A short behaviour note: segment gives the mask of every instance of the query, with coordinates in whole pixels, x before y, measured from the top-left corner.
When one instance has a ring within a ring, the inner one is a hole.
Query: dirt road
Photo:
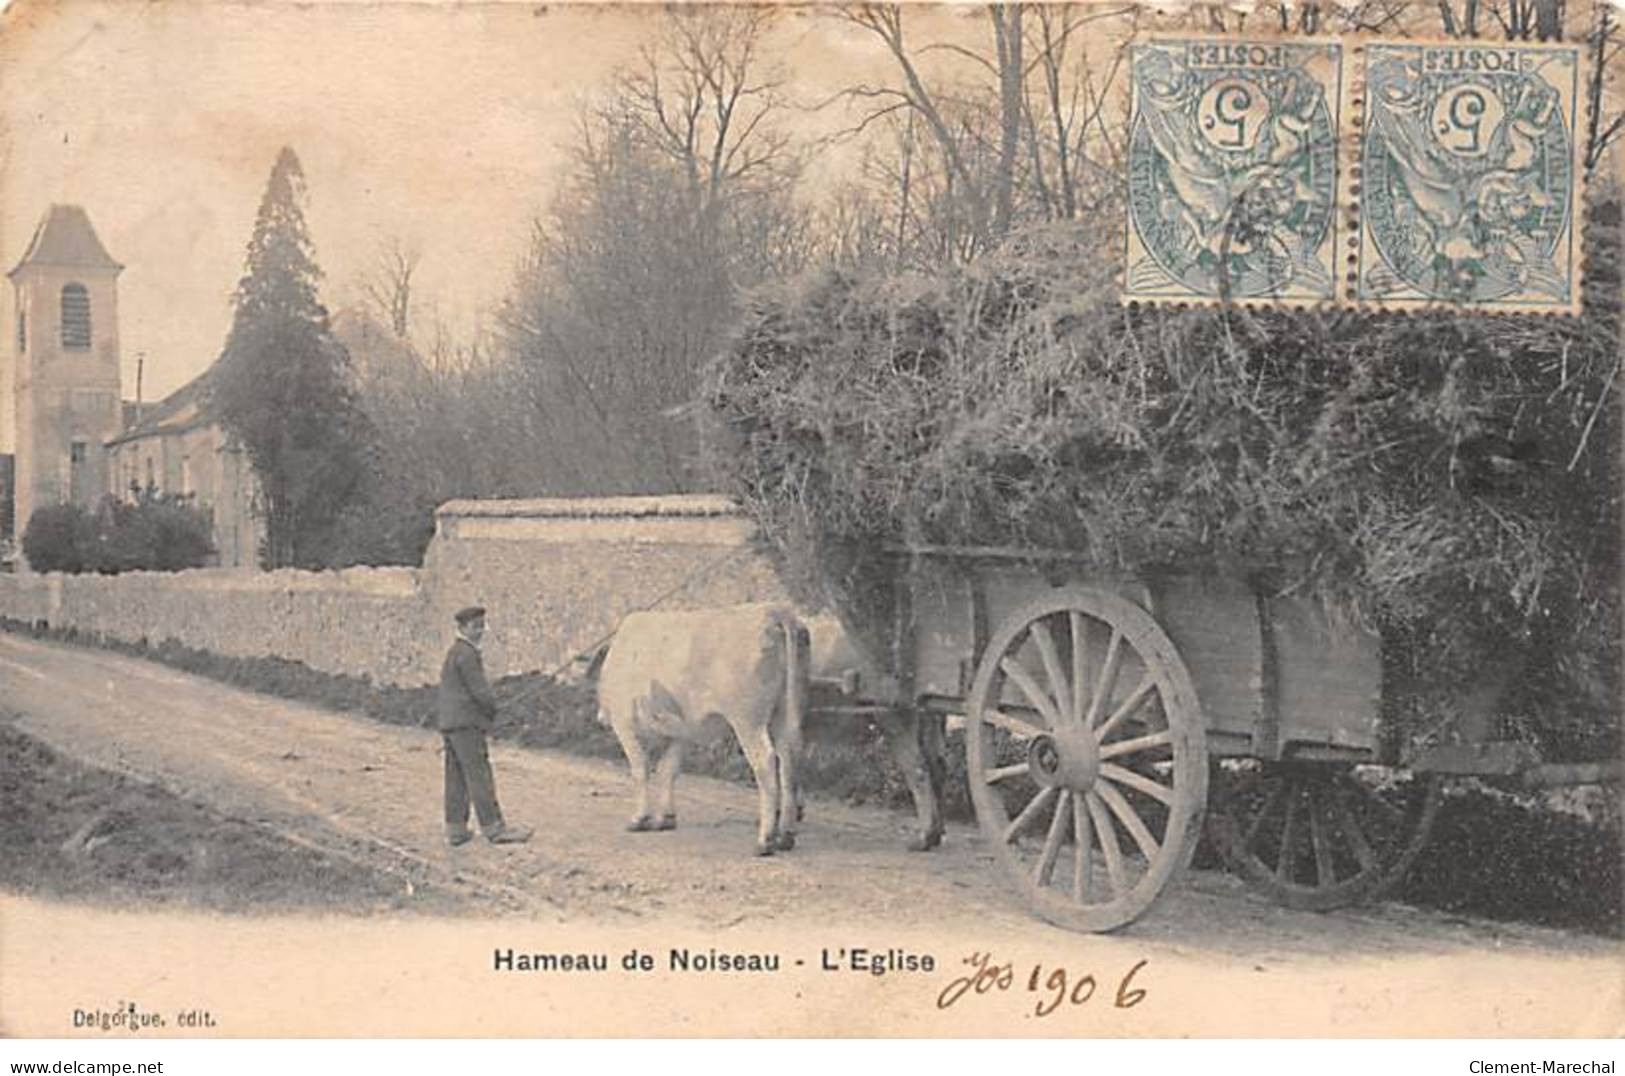
[[[903,851],[907,817],[814,801],[796,851],[768,859],[751,856],[755,797],[750,789],[688,776],[679,785],[680,828],[675,833],[632,835],[621,830],[630,805],[624,769],[610,764],[502,746],[493,749],[500,791],[509,818],[537,826],[537,839],[526,846],[446,848],[438,818],[441,761],[435,732],[389,726],[242,692],[126,657],[0,634],[0,686],[22,730],[69,756],[151,781],[232,817],[255,822],[308,845],[393,873],[403,884],[469,894],[470,914],[500,906],[524,921],[591,935],[680,931],[704,938],[791,934],[821,948],[847,938],[935,937],[943,965],[977,946],[1011,952],[1145,954],[1158,962],[1202,971],[1203,993],[1237,975],[1244,991],[1223,1004],[1270,1028],[1270,1006],[1300,996],[1291,979],[1301,975],[1336,993],[1379,989],[1392,998],[1398,981],[1446,999],[1463,1022],[1439,1024],[1465,1034],[1609,1034],[1625,1029],[1620,947],[1603,939],[1462,919],[1392,905],[1323,915],[1289,911],[1258,901],[1221,873],[1191,872],[1130,930],[1108,938],[1080,939],[1033,920],[1015,903],[973,829],[955,828],[941,851],[923,856]],[[1403,1002],[1389,1001],[1364,1033],[1402,1034]],[[1265,972],[1289,971],[1264,990]],[[1177,1026],[1200,1034],[1201,1022]]]

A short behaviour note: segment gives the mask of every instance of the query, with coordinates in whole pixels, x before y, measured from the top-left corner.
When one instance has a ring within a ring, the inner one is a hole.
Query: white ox
[[[806,708],[809,645],[806,629],[792,611],[779,605],[754,605],[711,610],[633,613],[622,622],[599,669],[598,715],[618,736],[638,791],[637,813],[628,828],[637,832],[675,829],[674,785],[687,744],[708,741],[732,728],[752,769],[760,796],[756,852],[761,855],[793,848],[797,817],[796,765],[801,749],[801,730]],[[661,751],[651,782],[648,759],[657,748]]]

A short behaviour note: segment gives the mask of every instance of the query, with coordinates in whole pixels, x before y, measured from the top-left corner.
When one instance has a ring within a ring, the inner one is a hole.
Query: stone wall
[[[379,682],[414,683],[425,661],[421,637],[426,603],[413,568],[362,569],[323,573],[210,569],[173,573],[138,572],[112,576],[59,574],[0,576],[0,616],[132,642],[174,640],[191,647],[231,656],[280,656],[329,672],[365,674]]]
[[[770,565],[750,547],[751,525],[722,497],[691,496],[604,499],[450,502],[437,512],[437,529],[422,568],[364,568],[335,572],[208,570],[99,576],[32,575],[0,576],[0,616],[131,641],[174,641],[231,656],[282,656],[328,672],[369,675],[376,682],[413,686],[437,678],[439,660],[454,631],[452,613],[475,602],[489,607],[486,666],[493,677],[531,670],[553,671],[576,653],[608,637],[624,613],[645,607],[690,608],[785,598]]]

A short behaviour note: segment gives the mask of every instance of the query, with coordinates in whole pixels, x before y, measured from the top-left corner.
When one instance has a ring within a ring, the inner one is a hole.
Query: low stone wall
[[[368,675],[378,682],[408,683],[418,679],[426,658],[422,629],[427,602],[418,584],[418,571],[406,568],[359,569],[318,573],[287,571],[264,573],[238,569],[208,569],[176,573],[137,572],[113,576],[59,574],[0,576],[0,615],[130,642],[174,640],[190,647],[237,657],[276,656],[296,660],[326,672]]]
[[[626,612],[647,607],[690,608],[785,598],[772,569],[750,546],[751,527],[725,499],[707,496],[609,499],[451,502],[441,508],[423,568],[364,568],[335,572],[209,570],[112,576],[0,575],[0,616],[129,641],[173,641],[230,656],[281,656],[327,672],[370,676],[375,682],[413,686],[432,681],[454,630],[451,614],[467,604],[484,604],[490,611],[485,654],[490,675],[556,669],[573,655],[607,637]]]

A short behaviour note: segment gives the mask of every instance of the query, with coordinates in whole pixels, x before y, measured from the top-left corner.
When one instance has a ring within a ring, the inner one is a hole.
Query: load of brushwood
[[[1474,699],[1491,700],[1491,735],[1536,743],[1551,759],[1593,758],[1617,751],[1620,652],[1619,205],[1615,195],[1593,199],[1583,230],[1586,268],[1582,317],[1468,316],[1448,309],[1406,314],[1328,309],[1123,307],[1116,294],[1116,215],[1022,231],[973,264],[924,275],[828,270],[755,296],[735,336],[707,373],[719,479],[753,516],[797,599],[834,608],[886,662],[898,563],[886,553],[906,542],[1067,550],[1107,573],[1228,573],[1270,594],[1308,596],[1345,621],[1378,631],[1384,641],[1385,719],[1413,742],[1448,738]]]

